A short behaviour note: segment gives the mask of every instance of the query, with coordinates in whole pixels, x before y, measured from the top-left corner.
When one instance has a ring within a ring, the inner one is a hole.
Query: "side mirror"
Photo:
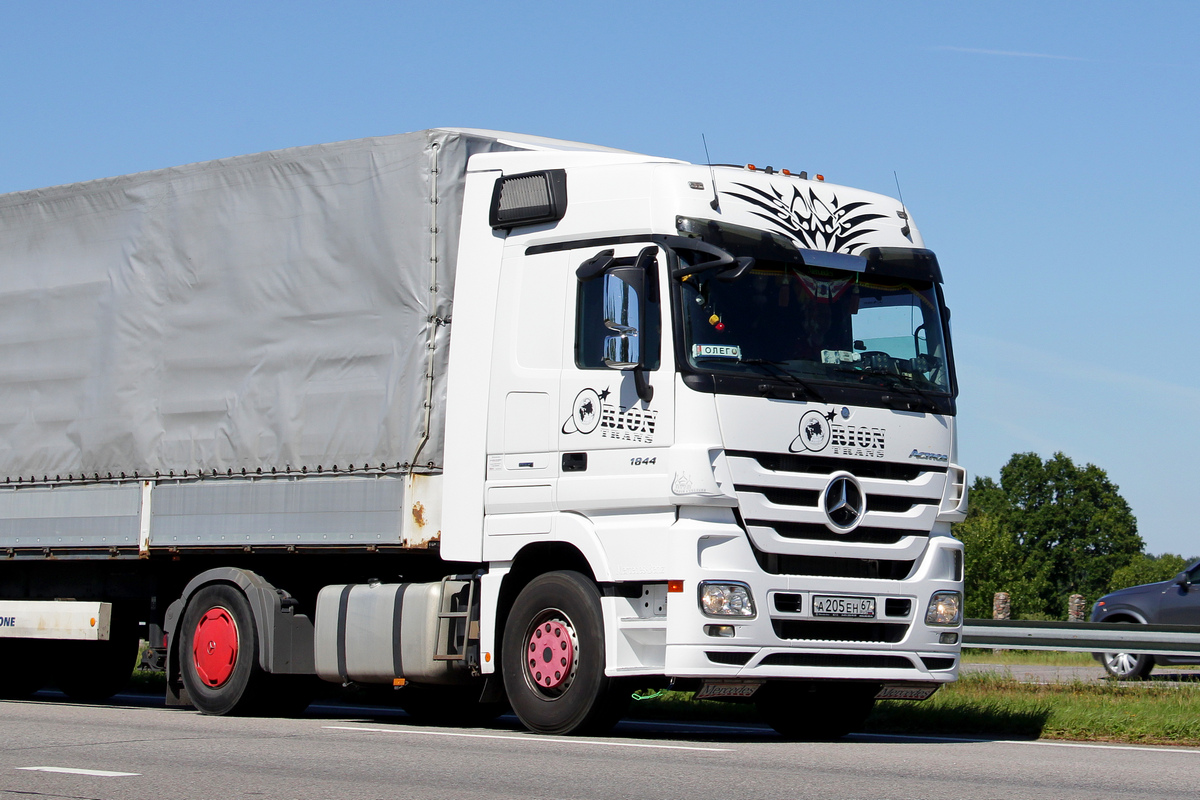
[[[603,363],[610,369],[627,370],[636,368],[640,363],[639,323],[641,298],[635,288],[625,281],[620,275],[611,272],[604,275],[604,325],[608,330],[613,331],[615,335],[605,337]]]
[[[1177,585],[1186,587],[1190,583],[1188,571],[1183,571],[1176,575],[1173,582]]]

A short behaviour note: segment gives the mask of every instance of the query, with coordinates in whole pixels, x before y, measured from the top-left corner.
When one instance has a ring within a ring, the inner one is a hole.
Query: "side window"
[[[605,281],[601,275],[589,280],[578,282],[576,310],[575,363],[579,369],[608,369],[603,362],[606,338],[613,335],[613,331],[606,327]],[[661,314],[656,270],[651,269],[647,276],[645,306],[645,330],[641,332],[642,340],[641,345],[645,350],[645,365],[648,370],[657,370],[660,365]],[[609,306],[614,301],[610,298]]]

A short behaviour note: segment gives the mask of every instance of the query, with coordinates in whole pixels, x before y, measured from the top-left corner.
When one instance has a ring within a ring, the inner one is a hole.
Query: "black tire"
[[[605,645],[600,596],[595,584],[583,574],[572,571],[546,573],[534,579],[520,592],[506,620],[501,655],[503,679],[509,702],[521,722],[533,732],[558,735],[603,732],[617,722],[625,710],[621,703],[623,684],[605,676]],[[553,648],[531,643],[537,641],[539,630]],[[532,659],[526,659],[533,645]]]
[[[784,681],[768,683],[756,692],[755,700],[760,716],[785,738],[796,741],[824,741],[838,739],[860,729],[872,710],[880,685],[851,683]]]
[[[3,654],[0,658],[0,699],[22,699],[31,695],[43,687],[47,680],[47,665],[49,661],[49,641],[38,640],[7,639],[4,645]]]
[[[193,705],[205,715],[245,715],[267,710],[273,697],[267,695],[266,674],[259,665],[259,642],[253,615],[246,597],[235,587],[225,584],[214,584],[201,589],[192,597],[183,616],[180,631],[179,657],[182,681]],[[208,642],[196,642],[196,636],[203,621],[205,631],[211,631]],[[228,653],[229,662],[226,668],[224,655],[214,658],[219,653]],[[222,663],[219,668],[213,666],[218,660]]]

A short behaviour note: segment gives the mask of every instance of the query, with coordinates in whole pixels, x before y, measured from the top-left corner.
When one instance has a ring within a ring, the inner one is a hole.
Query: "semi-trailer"
[[[121,688],[145,639],[148,661],[166,670],[169,702],[214,715],[303,709],[315,680],[396,687],[401,704],[452,721],[510,706],[528,729],[552,734],[599,730],[619,718],[633,689],[668,685],[706,697],[756,702],[774,728],[793,737],[835,737],[855,728],[879,698],[922,699],[958,674],[964,550],[949,528],[966,514],[966,471],[956,462],[954,369],[941,270],[900,201],[769,167],[700,165],[591,145],[469,128],[437,130],[277,151],[0,196],[0,694],[18,696],[53,682],[73,697],[102,698]]]

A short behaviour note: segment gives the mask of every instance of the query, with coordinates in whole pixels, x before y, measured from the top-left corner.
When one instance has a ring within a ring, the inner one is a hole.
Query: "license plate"
[[[701,689],[695,693],[694,699],[749,698],[763,685],[761,681],[719,681],[717,682],[705,682]]]
[[[837,617],[875,618],[875,599],[870,597],[836,596],[827,596],[815,595],[812,599],[812,614],[816,616]]]

